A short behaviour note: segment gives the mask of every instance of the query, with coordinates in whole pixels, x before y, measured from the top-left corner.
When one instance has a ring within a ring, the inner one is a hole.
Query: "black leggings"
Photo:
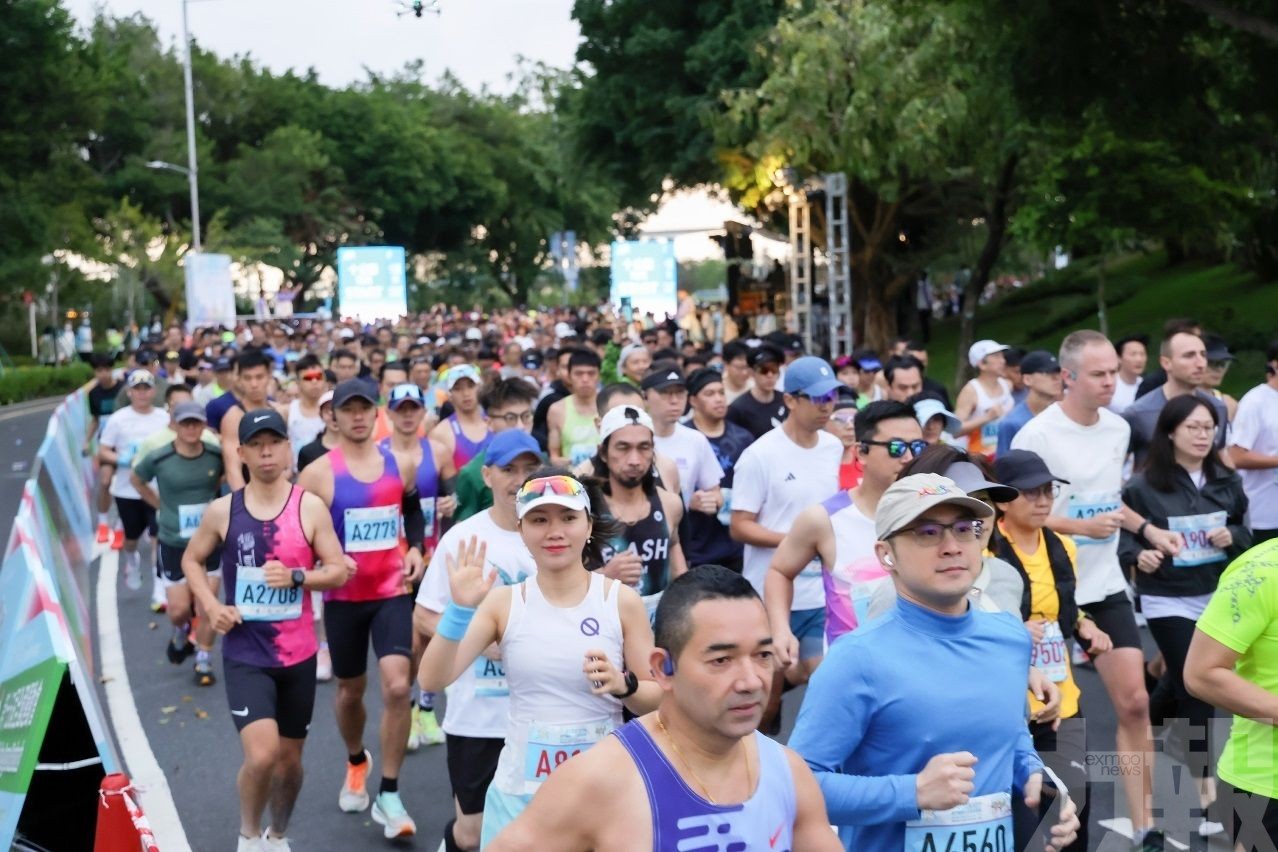
[[[1211,705],[1191,695],[1185,687],[1183,676],[1184,665],[1195,628],[1195,622],[1188,618],[1174,616],[1149,619],[1147,624],[1164,659],[1166,670],[1150,697],[1151,721],[1154,725],[1164,724],[1174,719],[1187,720],[1190,728],[1183,737],[1187,751],[1206,755],[1208,730],[1214,711]]]

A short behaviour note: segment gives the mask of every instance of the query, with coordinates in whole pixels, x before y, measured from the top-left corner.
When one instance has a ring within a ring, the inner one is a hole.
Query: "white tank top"
[[[302,447],[312,442],[325,429],[325,423],[322,417],[318,415],[311,417],[303,415],[300,405],[300,400],[295,399],[290,402],[288,412],[288,430],[295,464]]]
[[[601,650],[619,670],[623,667],[623,636],[618,607],[619,583],[591,572],[588,590],[582,601],[572,608],[555,607],[544,598],[535,577],[512,587],[508,624],[500,643],[509,693],[509,719],[506,742],[499,759],[495,782],[502,793],[530,796],[559,764],[602,739],[622,722],[622,702],[614,697],[592,695],[582,668],[587,650]]]
[[[990,396],[978,379],[972,379],[969,383],[974,389],[977,397],[972,416],[978,417],[996,406],[1002,406],[1003,416],[1010,412],[1013,405],[1011,382],[1003,378],[997,378],[1001,393],[997,396]],[[972,452],[993,456],[998,452],[997,435],[1000,418],[984,424],[979,430],[973,430],[969,435],[969,448]]]

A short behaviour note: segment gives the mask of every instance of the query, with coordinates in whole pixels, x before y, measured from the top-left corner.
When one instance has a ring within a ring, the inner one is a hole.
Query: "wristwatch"
[[[623,700],[630,697],[637,691],[639,684],[639,680],[636,674],[628,670],[622,672],[626,688],[625,692],[615,696],[616,697]]]
[[[305,571],[299,568],[300,569],[292,569],[291,576],[292,584],[294,588],[299,588],[303,586],[305,579]]]

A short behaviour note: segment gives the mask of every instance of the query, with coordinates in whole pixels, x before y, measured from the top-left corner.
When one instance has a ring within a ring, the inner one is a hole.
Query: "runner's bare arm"
[[[1192,695],[1236,715],[1273,726],[1278,718],[1278,696],[1255,683],[1249,681],[1237,674],[1235,666],[1240,656],[1238,652],[1199,629],[1195,629],[1184,667],[1184,684]]]
[[[509,611],[511,590],[518,591],[518,587],[502,586],[491,591],[479,605],[460,642],[446,639],[436,631],[423,656],[417,676],[418,684],[423,690],[441,692],[460,677],[490,644],[501,641],[501,621],[498,616]]]
[[[232,491],[242,489],[245,485],[241,463],[238,451],[239,446],[238,429],[244,413],[241,409],[233,407],[224,415],[220,425],[220,435],[227,482]]]
[[[663,488],[673,494],[681,494],[681,482],[677,465],[674,460],[660,453],[654,453],[654,462],[660,475]]]
[[[955,437],[963,436],[968,434],[975,429],[979,429],[992,418],[986,415],[974,416],[977,399],[976,392],[973,386],[969,383],[962,388],[956,401],[954,413],[961,422],[959,430],[955,433]]]
[[[617,789],[617,762],[626,758],[619,743],[614,745],[612,736],[563,763],[542,783],[537,794],[519,816],[505,828],[487,848],[491,852],[541,852],[550,848],[562,852],[584,852],[601,848],[603,823],[619,804],[613,794]],[[581,807],[586,800],[612,803],[612,808]]]
[[[160,509],[160,500],[159,496],[146,482],[142,481],[135,470],[130,472],[130,481],[139,494],[142,500],[148,505],[156,509]]]
[[[441,420],[431,431],[428,436],[430,441],[437,443],[444,447],[447,455],[451,458],[453,452],[455,447],[455,440],[451,429],[447,421]]]
[[[318,497],[327,506],[331,506],[333,498],[333,478],[331,462],[326,454],[310,464],[299,473],[296,484],[300,487]]]
[[[212,617],[217,607],[223,606],[215,594],[209,581],[205,566],[207,561],[219,544],[223,542],[229,520],[231,496],[227,495],[213,500],[204,512],[200,525],[190,539],[182,556],[181,567],[191,593]]]
[[[688,568],[686,559],[678,533],[678,529],[684,514],[684,506],[677,495],[658,490],[667,517],[670,534],[669,578],[671,581],[687,572]]]
[[[317,568],[308,572],[303,585],[307,590],[323,590],[336,588],[344,584],[355,573],[356,563],[343,552],[341,543],[336,534],[329,511],[320,498],[310,493],[303,493],[301,503],[303,530],[311,542],[319,564]]]
[[[832,830],[820,788],[810,769],[800,756],[789,748],[785,748],[786,757],[790,767],[794,785],[796,810],[791,847],[797,850],[812,850],[816,852],[841,852],[843,846],[837,834]]]
[[[551,464],[560,465],[569,465],[571,460],[563,453],[562,444],[562,432],[565,415],[564,405],[570,404],[571,397],[567,397],[552,404],[547,413],[547,426],[548,432],[547,447]]]
[[[620,596],[618,601],[623,640],[623,658],[627,670],[634,673],[640,681],[637,692],[622,701],[627,710],[638,716],[655,710],[661,700],[662,690],[653,678],[651,671],[651,660],[654,647],[654,639],[650,620],[643,599],[628,586],[616,582],[616,591]]]
[[[1236,468],[1241,470],[1278,468],[1278,455],[1268,455],[1234,444],[1229,447],[1228,455]]]

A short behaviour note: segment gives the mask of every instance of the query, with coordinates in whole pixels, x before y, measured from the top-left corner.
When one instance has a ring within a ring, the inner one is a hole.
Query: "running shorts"
[[[306,660],[293,666],[266,668],[251,665],[224,657],[224,681],[231,715],[237,730],[242,730],[251,723],[263,719],[276,720],[280,736],[296,739],[305,739],[312,718],[316,689],[316,659],[314,655]]]
[[[369,641],[371,637],[374,654],[379,659],[391,655],[412,656],[412,622],[413,596],[406,594],[390,598],[367,601],[326,601],[324,605],[324,620],[334,676],[340,679],[348,679],[361,676],[366,673]]]
[[[1098,628],[1107,634],[1112,640],[1114,648],[1131,648],[1142,649],[1141,637],[1136,622],[1132,603],[1124,592],[1117,592],[1099,601],[1080,606],[1084,613],[1094,621]]]
[[[447,766],[452,789],[462,815],[482,814],[488,788],[494,778],[500,754],[504,744],[504,739],[460,736],[449,734],[447,738]]]

